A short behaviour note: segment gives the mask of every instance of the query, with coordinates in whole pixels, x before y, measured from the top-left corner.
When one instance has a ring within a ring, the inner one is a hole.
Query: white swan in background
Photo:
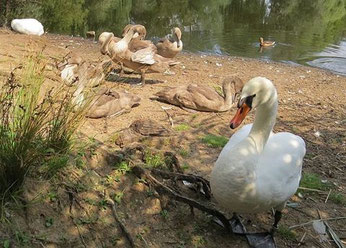
[[[26,34],[29,35],[35,35],[42,36],[40,35],[44,34],[44,30],[43,26],[39,21],[35,19],[30,18],[28,19],[14,19],[12,20],[11,25],[12,29],[20,33]]]
[[[238,105],[238,110],[231,122],[231,129],[235,128],[240,125],[248,112],[253,108],[257,109],[254,124],[246,125],[232,136],[221,152],[216,162],[211,174],[211,191],[219,205],[230,211],[238,213],[254,213],[275,209],[275,221],[273,226],[275,230],[281,217],[281,211],[285,206],[286,202],[296,191],[300,183],[303,159],[306,151],[304,140],[300,137],[291,133],[285,132],[273,133],[272,130],[275,123],[278,105],[276,89],[270,80],[262,77],[257,77],[250,80],[244,85]]]

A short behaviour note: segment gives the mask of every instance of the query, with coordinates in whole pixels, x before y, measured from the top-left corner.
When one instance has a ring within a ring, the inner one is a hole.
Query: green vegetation
[[[279,226],[277,232],[280,236],[288,240],[294,241],[295,239],[296,241],[296,233],[288,228],[287,226]]]
[[[120,204],[124,195],[124,191],[119,191],[121,192],[116,192],[113,197],[114,201],[118,204]]]
[[[147,167],[154,168],[160,167],[164,165],[165,164],[163,156],[159,154],[155,154],[152,152],[148,150],[145,153],[144,160],[146,164]]]
[[[3,248],[9,248],[10,246],[10,240],[5,240],[1,243],[3,243]]]
[[[167,220],[169,216],[169,212],[165,209],[164,209],[160,211],[160,215],[166,220]]]
[[[183,163],[183,165],[181,167],[184,171],[190,168],[189,164],[187,163]]]
[[[191,127],[187,124],[184,123],[182,124],[177,125],[173,128],[177,131],[186,131],[190,129]]]
[[[84,117],[84,112],[85,108],[75,109],[75,105],[72,104],[72,97],[73,93],[63,88],[53,89],[43,92],[42,88],[45,80],[45,64],[42,52],[28,56],[22,66],[16,68],[7,79],[0,90],[0,197],[3,199],[8,198],[10,194],[18,189],[23,183],[25,177],[31,168],[47,177],[51,177],[60,169],[67,165],[72,146],[72,136]]]
[[[125,174],[130,171],[131,171],[131,168],[128,161],[123,161],[119,162],[119,163],[115,165],[117,171],[121,173],[121,174]]]
[[[190,155],[190,151],[183,148],[182,147],[179,151],[179,154],[184,158],[188,157]]]
[[[54,222],[54,219],[50,217],[49,217],[45,219],[45,225],[47,228],[52,226]]]
[[[334,193],[334,192],[330,194],[329,199],[333,202],[340,205],[346,206],[346,198],[343,194],[339,193]]]
[[[203,236],[199,235],[193,235],[192,237],[192,241],[191,241],[193,245],[193,247],[197,248],[202,247],[206,247],[207,242]]]
[[[324,183],[322,181],[319,175],[318,175],[311,173],[304,173],[299,186],[311,189],[323,190],[325,191],[330,189],[334,187],[330,182]]]
[[[202,142],[213,148],[224,147],[228,141],[228,139],[222,136],[212,135],[214,134],[208,134],[202,138]]]

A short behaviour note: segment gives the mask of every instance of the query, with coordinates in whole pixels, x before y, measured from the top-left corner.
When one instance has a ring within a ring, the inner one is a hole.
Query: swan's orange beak
[[[244,102],[238,109],[235,115],[232,119],[230,123],[230,128],[233,129],[237,128],[242,122],[245,118],[248,113],[251,109],[248,105]]]

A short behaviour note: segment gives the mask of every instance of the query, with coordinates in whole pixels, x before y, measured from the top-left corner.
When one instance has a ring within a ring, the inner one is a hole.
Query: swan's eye
[[[252,107],[253,98],[257,95],[255,94],[250,96],[249,96],[245,98],[245,101],[246,105],[250,107],[251,109]]]

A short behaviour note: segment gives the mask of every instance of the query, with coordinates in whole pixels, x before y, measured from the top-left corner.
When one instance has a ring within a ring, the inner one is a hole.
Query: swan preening
[[[172,29],[172,33],[161,39],[160,39],[156,45],[158,51],[157,53],[162,56],[168,58],[174,58],[178,53],[182,51],[183,47],[183,41],[182,43],[181,38],[182,34],[181,31],[178,27],[176,27]]]
[[[139,48],[134,50],[130,48],[132,40],[137,38],[139,35],[135,27],[131,27],[126,33],[124,37],[119,40],[115,38],[113,33],[106,32],[101,34],[99,40],[102,44],[101,49],[101,54],[107,54],[114,62],[123,64],[125,66],[141,74],[141,78],[140,83],[143,84],[145,83],[145,72],[163,72],[167,70],[171,66],[172,66],[178,63],[168,58],[162,57],[156,53],[156,47],[150,44],[151,42],[147,44],[142,43],[147,41],[140,41],[144,48]]]
[[[275,123],[278,105],[277,92],[271,81],[262,77],[257,77],[252,79],[245,84],[241,93],[237,112],[232,120],[230,125],[232,129],[238,127],[251,109],[256,109],[256,116],[253,124],[246,125],[234,134],[232,136],[221,152],[216,162],[211,174],[211,189],[213,194],[219,205],[230,211],[238,213],[254,213],[266,211],[272,208],[276,209],[275,220],[273,227],[276,228],[281,216],[281,210],[284,208],[287,201],[297,190],[301,176],[302,165],[304,156],[306,151],[304,140],[300,137],[287,132],[272,133],[272,130]]]
[[[11,28],[17,32],[29,35],[36,35],[40,36],[45,33],[44,32],[43,26],[38,20],[30,18],[26,19],[13,19],[11,22]]]

